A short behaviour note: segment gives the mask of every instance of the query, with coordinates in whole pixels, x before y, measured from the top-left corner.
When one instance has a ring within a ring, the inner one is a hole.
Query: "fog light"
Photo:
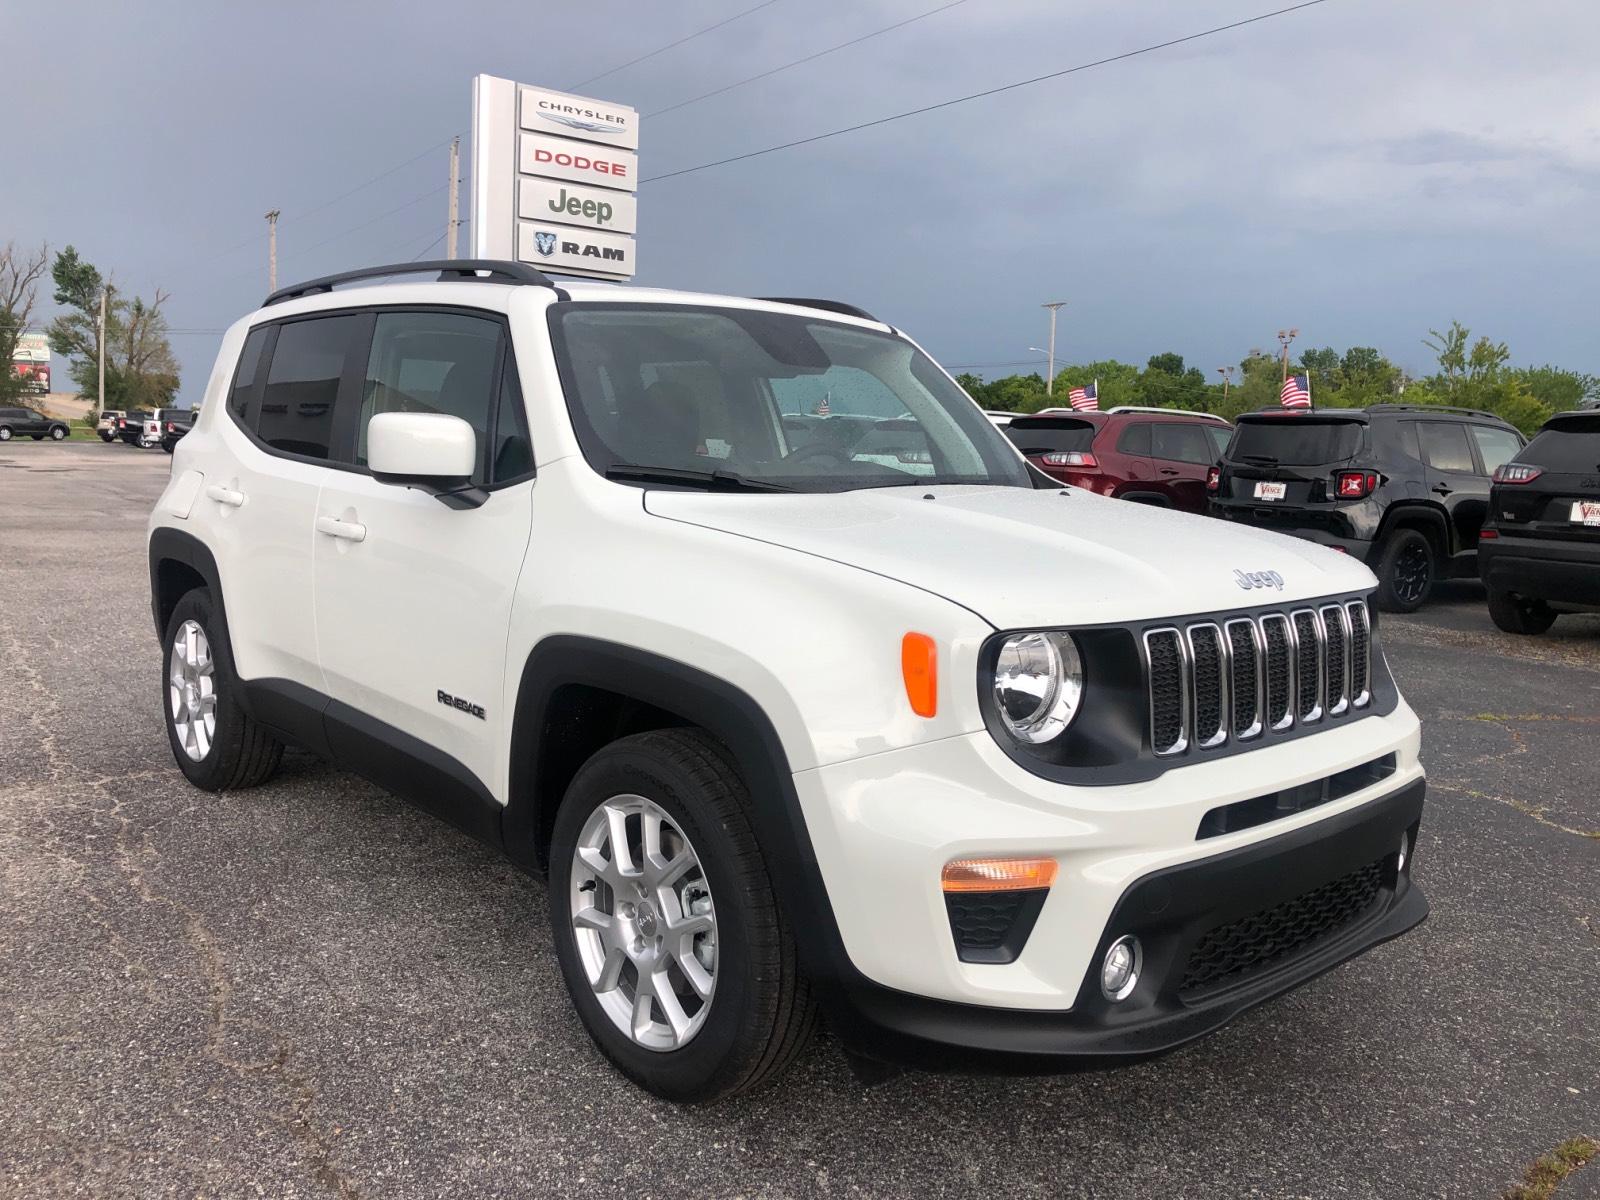
[[[1103,993],[1107,999],[1116,1002],[1126,998],[1136,989],[1142,964],[1142,948],[1138,939],[1130,934],[1116,940],[1107,951],[1103,963],[1101,981]]]
[[[1407,835],[1403,833],[1400,842],[1397,865],[1397,872],[1404,872],[1408,862],[1408,839]]]

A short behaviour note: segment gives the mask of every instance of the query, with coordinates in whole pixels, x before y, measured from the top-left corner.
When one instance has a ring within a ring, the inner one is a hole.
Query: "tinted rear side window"
[[[263,350],[270,334],[270,326],[261,326],[252,330],[247,337],[241,352],[228,402],[229,409],[242,424],[245,420],[247,404],[254,393]]]
[[[1509,431],[1485,426],[1471,426],[1471,433],[1477,445],[1484,471],[1491,474],[1499,467],[1517,457],[1522,445],[1520,438]]]
[[[1020,426],[1015,422],[1003,431],[1024,455],[1031,455],[1056,452],[1088,450],[1094,439],[1097,427],[1091,422],[1065,419],[1043,425]]]
[[[1290,465],[1308,465],[1348,461],[1360,451],[1363,440],[1362,423],[1347,420],[1321,421],[1296,417],[1255,421],[1241,421],[1236,428],[1229,454],[1233,459]]]
[[[1184,423],[1165,422],[1154,424],[1151,429],[1152,447],[1150,456],[1166,461],[1174,461],[1193,464],[1208,464],[1214,461],[1211,442],[1206,436],[1206,432],[1200,425]]]
[[[1418,423],[1418,433],[1425,462],[1438,470],[1465,473],[1476,473],[1477,469],[1463,425],[1453,422],[1427,421]]]
[[[280,327],[261,401],[256,433],[265,444],[281,452],[322,459],[331,457],[335,407],[347,356],[362,319],[355,315],[346,315],[289,322]]]
[[[1592,431],[1573,432],[1550,430],[1538,434],[1515,458],[1517,462],[1538,466],[1551,472],[1574,473],[1600,473],[1600,427]]]

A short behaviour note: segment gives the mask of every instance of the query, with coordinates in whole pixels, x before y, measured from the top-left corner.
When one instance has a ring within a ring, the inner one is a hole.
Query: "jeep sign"
[[[621,233],[635,233],[636,202],[632,194],[589,188],[573,184],[522,176],[518,180],[518,217],[529,220],[568,223]]]
[[[480,75],[473,82],[472,211],[471,252],[474,257],[518,260],[549,271],[618,280],[633,277],[635,253],[638,115],[633,108]]]

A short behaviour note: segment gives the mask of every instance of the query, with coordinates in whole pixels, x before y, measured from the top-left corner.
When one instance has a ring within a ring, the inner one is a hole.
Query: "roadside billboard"
[[[23,382],[24,391],[41,395],[50,393],[50,351],[48,342],[44,334],[34,333],[23,333],[19,337],[12,359],[12,370]]]
[[[472,209],[471,248],[472,257],[515,260],[562,273],[622,281],[635,275],[639,114],[631,108],[481,74],[473,81]]]

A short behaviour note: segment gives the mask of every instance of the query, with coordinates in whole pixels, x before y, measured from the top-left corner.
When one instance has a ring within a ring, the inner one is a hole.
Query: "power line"
[[[1007,92],[1191,42],[1322,4],[1328,0],[1304,0],[1297,4],[1068,68],[835,130],[643,179],[641,184],[682,176],[814,143]]]
[[[626,62],[571,85],[568,90],[575,90],[670,50],[778,2],[778,0],[763,0],[763,2]]]
[[[811,62],[833,53],[911,24],[967,2],[967,0],[950,0],[950,2],[876,30],[719,88],[695,96],[643,115],[653,117],[670,112],[772,76],[796,66]]]

